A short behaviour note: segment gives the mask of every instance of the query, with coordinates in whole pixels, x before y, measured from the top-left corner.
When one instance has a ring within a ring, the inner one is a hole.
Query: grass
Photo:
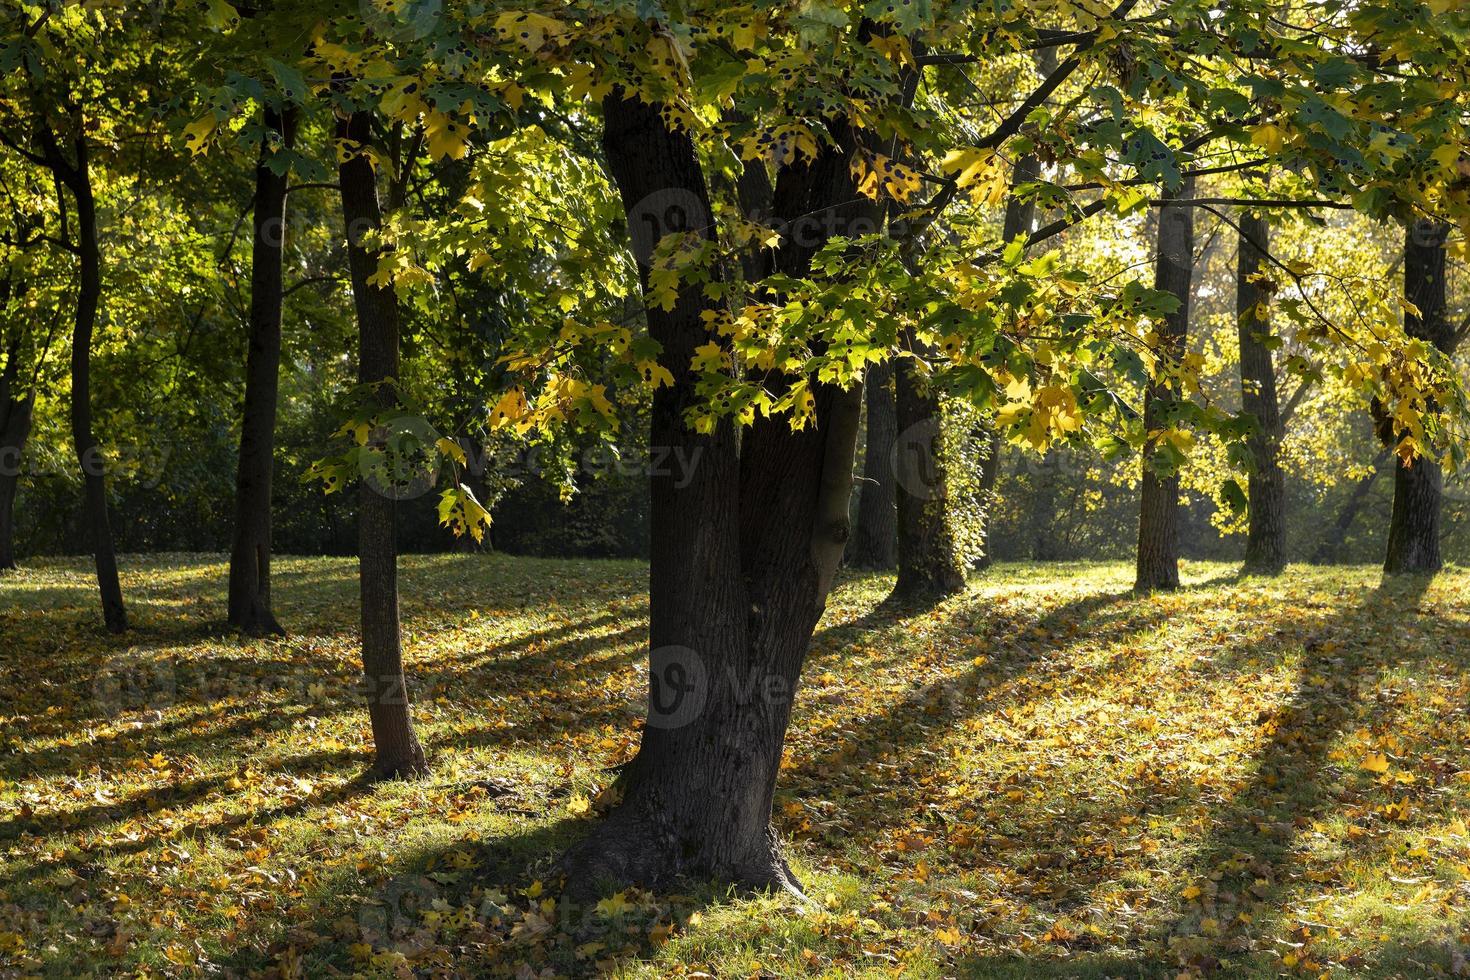
[[[288,640],[242,641],[222,628],[224,565],[217,556],[129,557],[123,579],[138,628],[120,640],[101,634],[87,564],[49,559],[0,581],[0,646],[7,699],[0,718],[0,976],[169,975],[585,975],[1106,977],[1111,976],[1424,976],[1470,972],[1470,573],[1383,583],[1374,569],[1293,567],[1281,581],[1237,580],[1225,565],[1188,564],[1180,593],[1136,599],[1122,565],[1003,566],[972,581],[969,593],[929,610],[887,608],[884,576],[845,577],[813,644],[778,792],[775,815],[814,903],[734,897],[695,885],[679,896],[622,892],[584,910],[557,899],[552,861],[596,817],[608,771],[635,749],[647,604],[640,564],[418,555],[403,559],[403,616],[417,718],[435,768],[429,780],[366,789],[355,778],[367,762],[366,719],[354,695],[355,566],[349,559],[282,559],[274,588]]]

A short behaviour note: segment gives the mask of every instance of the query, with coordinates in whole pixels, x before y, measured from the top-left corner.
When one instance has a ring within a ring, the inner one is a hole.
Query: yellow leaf
[[[1254,127],[1251,131],[1250,142],[1272,153],[1278,153],[1283,149],[1286,138],[1286,132],[1282,127],[1269,123]]]
[[[1389,762],[1385,754],[1381,753],[1369,753],[1360,761],[1360,768],[1375,773],[1383,773],[1387,771],[1389,767]]]

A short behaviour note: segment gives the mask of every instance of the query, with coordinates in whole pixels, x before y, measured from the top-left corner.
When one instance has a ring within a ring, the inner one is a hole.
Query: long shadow
[[[1306,638],[1292,691],[1281,709],[1261,721],[1268,738],[1255,754],[1252,772],[1213,819],[1213,828],[1179,875],[1180,882],[1200,881],[1192,899],[1181,899],[1173,917],[1143,945],[1169,951],[1160,955],[1159,968],[1215,970],[1249,944],[1244,938],[1270,924],[1272,916],[1261,911],[1280,906],[1292,886],[1295,848],[1304,830],[1345,804],[1357,804],[1372,791],[1353,784],[1328,756],[1335,742],[1351,726],[1379,727],[1393,709],[1381,702],[1364,703],[1363,692],[1376,686],[1385,670],[1410,662],[1410,657],[1375,658],[1350,643],[1338,644],[1339,634],[1349,639],[1367,629],[1380,631],[1416,610],[1430,583],[1429,577],[1388,578],[1350,605],[1304,620]],[[1253,646],[1232,648],[1216,659],[1228,664],[1261,652]],[[1224,926],[1203,930],[1205,919]],[[1328,786],[1332,780],[1349,781],[1349,786]]]
[[[661,926],[677,925],[722,896],[712,891],[658,897],[629,892],[628,908],[574,904],[560,895],[553,861],[591,825],[585,821],[563,819],[484,839],[458,839],[391,855],[365,883],[349,871],[326,877],[299,902],[311,912],[296,918],[288,935],[271,920],[258,919],[241,924],[235,946],[222,949],[216,963],[227,971],[257,975],[290,958],[305,975],[333,975],[362,972],[346,951],[352,943],[362,943],[377,953],[402,953],[409,965],[443,976],[515,975],[527,965],[565,977],[599,977],[617,973],[622,964],[655,952],[650,936]],[[324,934],[340,938],[301,958],[293,936]]]
[[[905,807],[869,795],[880,780],[890,792],[903,792],[904,777],[875,771],[875,764],[897,760],[934,739],[941,732],[992,709],[1003,694],[1022,674],[1039,666],[1055,670],[1066,669],[1068,651],[1081,640],[1101,644],[1154,627],[1162,617],[1157,613],[1134,616],[1126,608],[1100,622],[1093,620],[1099,612],[1134,598],[1130,592],[1106,592],[1087,595],[1034,616],[999,608],[999,603],[977,613],[974,607],[986,598],[973,595],[948,627],[957,631],[974,630],[970,635],[992,654],[974,658],[975,648],[951,649],[931,663],[917,665],[939,676],[914,685],[903,697],[860,716],[842,718],[842,727],[823,740],[824,750],[796,767],[785,787],[792,792],[831,793],[833,785],[861,811],[865,826],[880,828],[885,822],[871,819],[884,812],[899,818]],[[886,619],[881,605],[856,624],[868,629]],[[951,671],[957,653],[973,662],[956,673]],[[1028,635],[1048,642],[1013,642]],[[813,674],[821,670],[826,654],[812,665]],[[1058,644],[1049,642],[1058,633],[1066,634]]]

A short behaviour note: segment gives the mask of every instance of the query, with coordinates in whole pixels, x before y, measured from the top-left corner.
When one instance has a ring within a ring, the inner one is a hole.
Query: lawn
[[[217,555],[126,557],[123,582],[139,627],[120,640],[101,633],[88,564],[46,559],[0,581],[0,648],[7,698],[0,713],[0,975],[213,975],[798,976],[1421,976],[1470,974],[1470,572],[1382,585],[1376,569],[1293,567],[1282,581],[1237,580],[1230,566],[1189,563],[1178,594],[1136,599],[1124,565],[1005,565],[973,580],[969,593],[928,610],[885,607],[886,577],[845,577],[819,630],[798,702],[775,811],[811,900],[731,896],[692,885],[681,895],[620,892],[587,909],[559,899],[554,859],[606,805],[610,770],[636,748],[647,603],[641,564],[421,555],[403,559],[403,605],[409,673],[435,774],[425,781],[365,788],[366,716],[355,698],[355,563],[339,558],[280,559],[275,578],[276,609],[293,633],[287,640],[243,641],[222,628],[224,563]]]

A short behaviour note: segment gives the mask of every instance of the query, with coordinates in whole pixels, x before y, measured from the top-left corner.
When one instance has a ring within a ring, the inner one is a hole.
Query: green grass
[[[123,581],[138,628],[120,640],[101,634],[87,563],[46,559],[0,581],[0,645],[6,697],[0,720],[0,976],[116,974],[408,975],[869,975],[1014,977],[1219,976],[1424,976],[1463,970],[1470,951],[1470,573],[1383,584],[1370,568],[1293,568],[1281,581],[1237,580],[1228,566],[1188,564],[1179,594],[1136,599],[1123,565],[1001,566],[934,610],[882,606],[888,578],[845,577],[819,630],[798,701],[775,812],[813,902],[733,897],[694,884],[679,896],[624,892],[589,910],[557,900],[554,858],[595,819],[608,769],[635,749],[647,604],[640,564],[422,555],[402,559],[405,641],[418,721],[435,769],[430,780],[368,788],[355,781],[368,759],[366,718],[354,695],[355,563],[333,558],[279,560],[274,592],[288,640],[242,641],[222,628],[224,565],[216,555],[126,558]]]

